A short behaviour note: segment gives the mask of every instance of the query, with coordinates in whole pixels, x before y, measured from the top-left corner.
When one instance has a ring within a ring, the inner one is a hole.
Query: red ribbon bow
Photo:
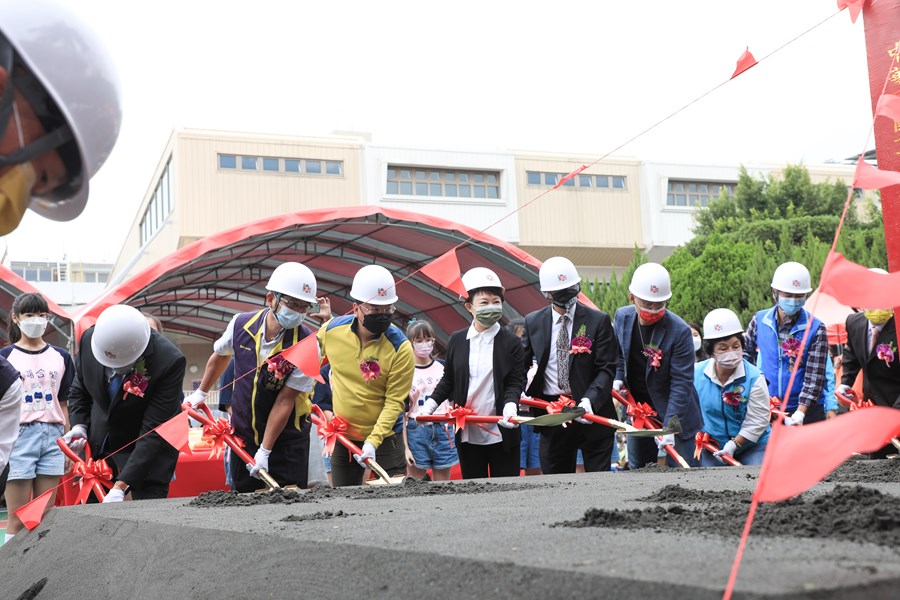
[[[313,405],[312,410],[321,420],[322,424],[318,426],[318,434],[324,445],[322,456],[329,456],[333,454],[334,448],[338,434],[345,434],[349,427],[349,423],[341,417],[335,416],[330,420],[327,419],[320,407]]]
[[[76,498],[76,504],[85,504],[92,490],[102,503],[105,495],[104,488],[108,490],[113,487],[112,479],[113,477],[112,470],[104,459],[96,460],[92,459],[89,445],[84,446],[85,460],[76,453],[60,438],[57,442],[60,448],[73,462],[73,475],[80,477],[77,481],[72,481],[71,486],[80,488]]]
[[[707,432],[699,431],[695,437],[695,445],[694,458],[699,461],[702,453],[702,449],[706,449],[712,453],[719,451],[717,442]]]
[[[573,399],[562,395],[558,400],[549,403],[545,410],[549,414],[557,414],[563,412],[564,409],[569,408],[577,406],[576,405]]]
[[[211,438],[213,442],[213,446],[208,459],[218,459],[223,455],[225,447],[225,436],[233,434],[233,428],[230,422],[224,418],[220,418],[216,422],[204,423],[202,436],[206,438]],[[241,443],[238,437],[235,441]]]
[[[651,417],[657,416],[657,412],[647,403],[634,402],[630,403],[627,407],[627,414],[631,417],[633,426],[639,429],[647,429],[654,428],[654,424]]]

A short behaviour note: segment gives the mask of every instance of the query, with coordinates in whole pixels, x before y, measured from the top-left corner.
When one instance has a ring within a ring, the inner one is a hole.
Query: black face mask
[[[575,302],[580,291],[580,283],[570,287],[555,291],[549,293],[551,303],[561,308],[566,309],[570,308],[574,304],[573,299]]]
[[[363,326],[372,333],[377,336],[383,334],[389,327],[392,321],[393,315],[389,314],[364,314]]]

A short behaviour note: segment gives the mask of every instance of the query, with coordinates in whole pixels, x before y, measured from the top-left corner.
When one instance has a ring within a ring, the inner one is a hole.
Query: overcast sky
[[[65,252],[73,260],[115,260],[172,129],[180,127],[302,135],[327,135],[335,130],[369,131],[375,143],[432,148],[567,151],[599,157],[729,77],[746,45],[758,60],[837,11],[835,0],[671,1],[483,1],[347,2],[158,0],[151,3],[81,0],[74,4],[103,37],[119,69],[124,107],[124,124],[114,153],[93,181],[87,209],[78,219],[61,225],[30,214],[5,241],[12,259],[60,260]],[[615,154],[651,160],[723,163],[736,162],[815,163],[844,158],[862,150],[871,122],[863,23],[851,24],[846,10]]]

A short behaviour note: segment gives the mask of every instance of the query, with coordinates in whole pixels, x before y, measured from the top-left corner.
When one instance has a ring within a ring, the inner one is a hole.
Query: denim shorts
[[[64,426],[60,424],[37,422],[20,425],[18,438],[14,444],[9,460],[10,468],[8,480],[33,480],[37,475],[54,476],[64,476],[65,458],[56,441],[60,437],[64,435]]]
[[[521,427],[520,464],[522,469],[540,468],[539,446],[540,444],[540,434],[534,427],[524,424]]]
[[[459,463],[456,447],[450,441],[453,436],[453,430],[440,423],[434,423],[420,424],[411,419],[407,423],[407,438],[409,447],[418,468],[425,470],[430,469],[448,469]]]

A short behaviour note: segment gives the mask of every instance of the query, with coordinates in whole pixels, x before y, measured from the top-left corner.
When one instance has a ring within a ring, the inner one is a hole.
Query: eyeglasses
[[[652,310],[656,310],[666,307],[666,301],[658,302],[650,302],[635,298],[637,304],[641,309]]]
[[[360,304],[360,308],[364,314],[393,314],[395,311],[395,305],[374,306],[365,304]]]
[[[281,299],[281,303],[287,307],[298,312],[305,312],[309,310],[311,306],[308,302],[282,296]]]

